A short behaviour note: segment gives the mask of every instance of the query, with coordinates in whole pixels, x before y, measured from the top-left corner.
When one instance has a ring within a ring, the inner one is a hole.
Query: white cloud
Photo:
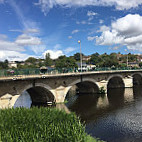
[[[68,39],[72,39],[72,36],[68,36]]]
[[[8,31],[13,32],[21,32],[22,34],[23,31],[19,29],[12,29]]]
[[[96,37],[96,43],[102,45],[110,45],[123,43],[123,37],[119,36],[118,36],[116,31],[111,31],[113,32],[109,31],[104,31],[100,37]]]
[[[31,28],[27,29],[23,32],[26,33],[39,33],[40,32],[39,29]]]
[[[80,22],[78,21],[76,21],[76,24],[80,24]]]
[[[45,56],[48,52],[50,55],[51,59],[57,59],[59,56],[64,55],[62,51],[63,50],[46,50],[43,54],[44,59],[45,57]]]
[[[75,30],[74,31],[73,29],[72,34],[78,33],[80,31],[77,29]]]
[[[131,44],[135,44],[139,43],[142,44],[142,32],[141,35],[137,36],[124,39],[124,41],[127,45]]]
[[[84,20],[79,23],[83,24],[87,24],[88,23]]]
[[[69,47],[64,50],[65,54],[68,54],[76,50],[76,49],[72,47]]]
[[[88,18],[89,17],[88,21],[89,21],[93,20],[94,16],[96,16],[98,13],[92,11],[88,11],[87,14]]]
[[[7,38],[7,36],[3,34],[0,34],[0,40],[6,40]]]
[[[0,60],[3,61],[6,59],[8,59],[10,62],[10,60],[17,61],[21,61],[26,59],[26,57],[27,59],[29,55],[25,54],[15,51],[6,51],[2,50],[4,51],[0,51]]]
[[[35,34],[40,33],[40,30],[35,28],[31,28],[23,30],[17,29],[12,29],[8,31],[14,32],[18,32],[28,34]]]
[[[120,46],[116,46],[110,49],[114,50],[117,50],[119,47]]]
[[[101,24],[105,23],[104,22],[104,20],[100,19],[99,22]]]
[[[89,36],[87,37],[88,41],[92,41],[97,37],[95,36]]]
[[[17,44],[23,46],[25,46],[28,45],[26,46],[31,45],[40,45],[42,43],[40,38],[32,36],[25,34],[21,34],[23,35],[18,36],[15,42]]]
[[[41,7],[42,12],[44,12],[45,16],[49,11],[49,10],[55,6],[59,5],[60,6],[68,7],[77,6],[83,7],[84,6],[116,6],[114,7],[118,10],[122,10],[126,9],[135,8],[142,4],[142,0],[39,0],[37,4],[36,2],[35,5],[37,5]]]
[[[87,21],[84,20],[80,21],[76,21],[76,24],[81,24],[85,25],[86,24],[91,24]]]
[[[24,15],[22,10],[20,9],[23,9],[19,7],[15,1],[16,0],[12,0],[8,1],[9,4],[13,9],[17,15],[20,21],[23,26],[24,32],[25,30],[27,34],[27,32],[30,33],[37,33],[39,31],[38,24],[36,22],[26,18]],[[22,29],[21,31],[23,31]]]
[[[0,40],[0,50],[4,50],[9,51],[7,50],[12,51],[25,51],[23,47],[16,44],[16,43],[4,40]]]
[[[34,45],[36,46],[31,46],[30,48],[35,54],[39,54],[44,52],[46,48],[46,46],[44,45]]]
[[[99,13],[96,13],[92,11],[88,11],[87,14],[87,16],[94,16],[98,14]]]
[[[141,25],[142,21],[142,16],[138,15],[139,14],[131,15],[133,14],[129,14],[127,15],[124,17],[123,17],[112,23],[112,29],[113,29],[119,32],[119,34],[123,35],[127,37],[135,36],[141,34],[142,32],[142,23]]]
[[[101,26],[99,30],[96,32],[102,32],[111,30],[109,29],[111,28],[104,25],[102,26]]]
[[[15,41],[9,41],[7,36],[2,34],[0,34],[0,50],[5,51],[25,51],[24,47],[26,46],[31,47],[29,48],[37,54],[43,52],[45,49],[46,48],[45,45],[42,45],[41,39],[37,37],[32,36],[25,34],[19,35]]]
[[[4,3],[4,0],[0,0],[0,3]]]
[[[100,28],[100,32],[102,32],[101,36],[97,36],[96,39],[96,43],[102,45],[109,45],[118,44],[127,46],[128,49],[137,50],[142,51],[142,20],[142,16],[141,16],[137,14],[131,15],[133,14],[129,14],[124,17],[120,18],[115,21],[112,22],[111,27],[103,26]]]

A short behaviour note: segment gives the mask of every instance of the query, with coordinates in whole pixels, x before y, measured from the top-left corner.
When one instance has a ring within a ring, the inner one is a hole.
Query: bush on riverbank
[[[58,109],[42,108],[33,108],[29,109],[23,108],[17,108],[15,109],[10,109],[0,110],[0,142],[52,142],[87,142],[85,141],[91,142],[88,138],[86,139],[85,127],[81,124],[79,118],[74,115],[76,114],[70,113],[72,114],[68,114],[62,111],[56,110]]]

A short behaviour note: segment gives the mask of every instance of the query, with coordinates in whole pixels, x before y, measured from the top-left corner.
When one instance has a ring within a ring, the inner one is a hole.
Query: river
[[[69,109],[69,110],[74,112],[80,117],[82,122],[85,122],[86,128],[86,132],[91,135],[91,136],[96,137],[108,142],[138,142],[142,141],[142,86],[136,86],[133,88],[128,88],[112,89],[108,90],[107,94],[106,95],[98,96],[94,94],[83,94],[77,95],[69,99],[69,101],[66,105]]]

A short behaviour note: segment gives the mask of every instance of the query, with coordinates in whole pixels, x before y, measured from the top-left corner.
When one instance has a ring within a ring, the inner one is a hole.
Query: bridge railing
[[[0,77],[14,76],[23,75],[39,75],[43,74],[52,75],[56,74],[71,73],[76,73],[81,71],[77,69],[66,68],[60,69],[56,69],[48,70],[44,72],[42,72],[39,68],[35,68],[33,69],[6,69],[0,70]],[[119,70],[139,70],[141,69],[142,71],[142,68],[135,68],[137,67],[133,68],[127,67],[120,68],[116,68],[102,67],[104,68],[99,68],[89,69],[91,70],[87,69],[86,69],[81,72],[87,72],[100,71],[104,71]]]

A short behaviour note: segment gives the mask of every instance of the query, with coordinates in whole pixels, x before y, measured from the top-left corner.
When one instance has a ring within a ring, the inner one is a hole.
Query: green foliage
[[[76,115],[72,113],[70,114],[65,113],[67,112],[60,111],[56,109],[46,108],[33,108],[29,109],[23,108],[15,108],[17,109],[12,109],[0,110],[0,141],[7,142],[85,142],[86,137],[87,135],[85,132],[85,128],[80,122],[79,118],[75,116]]]
[[[101,62],[102,62],[102,59],[100,58],[98,53],[95,53],[91,55],[91,58],[89,62],[92,64],[97,65]]]
[[[5,62],[0,61],[0,69],[7,69],[8,67],[8,60],[3,61]]]
[[[45,60],[45,66],[51,66],[53,61],[52,60],[50,57],[50,53],[46,53]]]
[[[30,63],[34,63],[38,60],[37,59],[33,57],[30,57],[24,61]]]
[[[104,141],[97,139],[95,139],[89,135],[86,137],[86,138],[85,142],[104,142]]]
[[[127,64],[125,63],[121,63],[120,62],[119,67],[123,68],[127,67]]]
[[[142,62],[141,63],[140,61],[139,66],[142,67]]]
[[[99,94],[105,94],[106,92],[106,91],[104,87],[100,87],[99,92]]]
[[[75,53],[77,54],[73,54],[75,55],[73,56],[76,61],[80,61],[80,53]],[[83,58],[84,55],[85,54],[81,54]]]
[[[91,56],[90,62],[89,60],[90,63],[100,67],[112,67],[113,66],[118,67],[118,63],[117,54],[116,53],[112,53],[109,55],[105,53],[101,55],[100,55],[97,53],[93,54]]]
[[[137,60],[137,55],[134,55],[130,53],[128,55],[128,61],[131,62],[136,62]]]
[[[25,60],[25,64],[23,65],[18,64],[18,67],[16,68],[21,69],[34,68],[38,68],[39,67],[38,63],[38,59],[37,59],[33,57],[29,57],[29,58]]]
[[[55,66],[56,64],[56,68],[73,68],[77,67],[75,59],[71,57],[61,56],[56,60]]]

